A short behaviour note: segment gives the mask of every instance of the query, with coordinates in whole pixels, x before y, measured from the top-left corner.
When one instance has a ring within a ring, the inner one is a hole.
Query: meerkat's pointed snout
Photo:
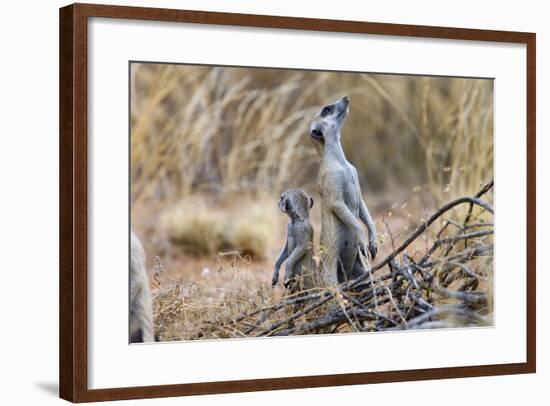
[[[341,112],[347,114],[347,113],[349,109],[350,101],[348,96],[346,95],[342,96],[337,102],[341,107]]]

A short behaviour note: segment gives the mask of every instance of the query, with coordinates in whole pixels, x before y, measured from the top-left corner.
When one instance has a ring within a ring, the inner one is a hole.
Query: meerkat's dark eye
[[[325,117],[333,112],[333,107],[331,106],[327,106],[325,107],[324,107],[321,113],[321,116]]]

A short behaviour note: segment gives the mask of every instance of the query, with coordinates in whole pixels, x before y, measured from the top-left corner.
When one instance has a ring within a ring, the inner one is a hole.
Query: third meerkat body
[[[130,268],[130,343],[141,342],[148,342],[155,341],[154,333],[152,303],[149,281],[145,265],[145,252],[142,243],[132,230],[131,235]]]
[[[377,250],[375,226],[362,197],[357,172],[354,166],[347,161],[340,142],[340,133],[348,113],[349,101],[347,97],[343,97],[335,102],[326,106],[317,113],[310,127],[310,134],[321,157],[321,164],[318,179],[319,189],[321,197],[322,228],[320,239],[325,282],[332,285],[356,278],[366,272],[359,255],[360,251],[366,254],[368,249],[371,258],[375,258]],[[367,239],[360,222],[366,225],[368,232]]]

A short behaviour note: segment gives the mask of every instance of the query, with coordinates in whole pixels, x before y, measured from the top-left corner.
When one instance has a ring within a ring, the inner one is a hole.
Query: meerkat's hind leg
[[[348,280],[343,264],[341,260],[338,260],[337,265],[337,278],[338,284],[341,284],[347,281]]]
[[[370,287],[374,287],[373,283],[372,274],[370,271],[370,264],[366,261],[366,257],[362,253],[358,252],[354,263],[351,272],[351,278],[356,281],[359,277],[363,281],[370,281]],[[362,294],[364,289],[359,287],[352,287],[351,292],[358,294]]]
[[[364,275],[368,273],[368,269],[365,267],[369,264],[365,264],[362,259],[360,253],[358,252],[355,260],[353,265],[351,273],[352,279],[355,279]]]

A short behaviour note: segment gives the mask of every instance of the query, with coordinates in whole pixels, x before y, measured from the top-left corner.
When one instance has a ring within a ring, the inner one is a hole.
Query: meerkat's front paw
[[[291,277],[292,278],[285,278],[284,282],[284,286],[286,289],[290,289],[293,286],[295,282],[295,278]]]
[[[278,273],[274,273],[272,279],[272,287],[275,287],[277,285],[279,277]]]
[[[377,242],[375,238],[373,238],[369,240],[369,252],[372,260],[374,260],[377,254],[378,249],[377,248]]]
[[[369,252],[369,247],[367,247],[365,240],[360,239],[358,243],[358,248],[362,256],[363,255],[365,257],[367,256],[370,251]]]

